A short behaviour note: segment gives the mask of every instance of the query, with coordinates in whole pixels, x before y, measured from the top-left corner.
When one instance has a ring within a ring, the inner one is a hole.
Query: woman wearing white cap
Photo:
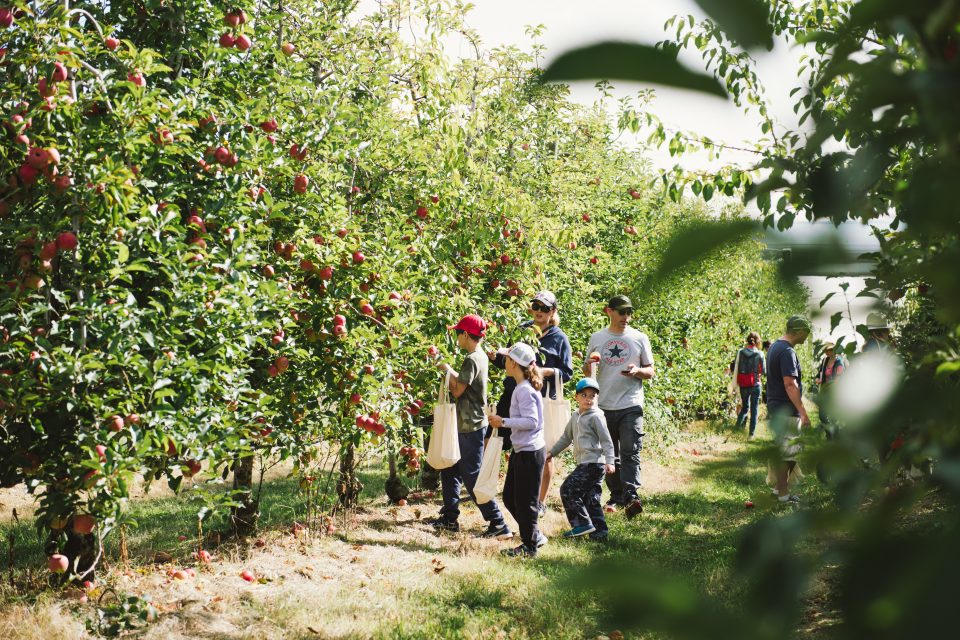
[[[522,542],[518,547],[502,551],[506,556],[536,557],[538,548],[546,544],[546,538],[538,529],[540,484],[546,457],[543,414],[543,402],[540,392],[544,382],[535,361],[535,352],[528,344],[516,343],[507,351],[506,366],[507,373],[518,383],[511,398],[509,417],[505,418],[495,415],[489,417],[490,427],[510,429],[513,452],[510,456],[503,491],[503,503],[517,522]]]

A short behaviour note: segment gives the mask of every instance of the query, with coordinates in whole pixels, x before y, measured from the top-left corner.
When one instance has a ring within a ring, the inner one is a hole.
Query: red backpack
[[[739,363],[738,361],[737,385],[740,387],[751,387],[756,386],[759,382],[759,376],[763,369],[762,360],[762,355],[758,352],[752,349],[741,349],[738,355]]]

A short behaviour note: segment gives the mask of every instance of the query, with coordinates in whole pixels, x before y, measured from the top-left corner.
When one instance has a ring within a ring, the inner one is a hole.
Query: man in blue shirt
[[[790,472],[794,469],[800,452],[799,435],[803,427],[810,428],[810,420],[802,402],[802,373],[800,363],[794,348],[807,340],[811,331],[810,321],[802,316],[795,315],[788,319],[784,335],[772,344],[767,355],[767,400],[770,423],[781,451],[781,461],[776,468],[778,501],[785,503],[799,503],[799,497],[788,493],[788,480]]]

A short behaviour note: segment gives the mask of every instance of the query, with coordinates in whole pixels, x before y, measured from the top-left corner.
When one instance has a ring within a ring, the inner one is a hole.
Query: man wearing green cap
[[[788,480],[790,472],[794,469],[800,451],[799,436],[801,429],[810,426],[810,420],[802,402],[802,373],[800,363],[794,347],[806,341],[811,331],[810,320],[797,314],[788,319],[784,335],[772,344],[767,354],[767,400],[770,423],[780,447],[782,464],[778,464],[776,471],[778,501],[794,503],[799,501],[798,497],[788,493]]]
[[[617,294],[610,299],[604,309],[609,321],[608,327],[593,334],[589,340],[588,357],[583,369],[585,375],[595,378],[603,391],[599,398],[599,407],[604,413],[614,446],[616,458],[616,472],[605,477],[611,495],[604,510],[615,511],[621,505],[630,519],[642,512],[643,508],[638,493],[640,482],[640,452],[642,448],[644,391],[643,381],[654,378],[654,363],[649,338],[643,333],[629,326],[633,311],[632,301],[626,296]]]

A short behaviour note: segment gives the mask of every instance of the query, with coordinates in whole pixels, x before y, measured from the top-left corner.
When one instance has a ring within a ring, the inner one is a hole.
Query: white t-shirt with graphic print
[[[653,364],[653,355],[647,335],[631,327],[627,327],[622,334],[611,332],[609,328],[596,332],[591,336],[587,353],[599,352],[601,356],[597,369],[597,379],[600,389],[598,400],[599,408],[605,410],[617,410],[638,406],[642,407],[644,402],[643,380],[621,374],[632,364],[638,367],[645,367]]]

